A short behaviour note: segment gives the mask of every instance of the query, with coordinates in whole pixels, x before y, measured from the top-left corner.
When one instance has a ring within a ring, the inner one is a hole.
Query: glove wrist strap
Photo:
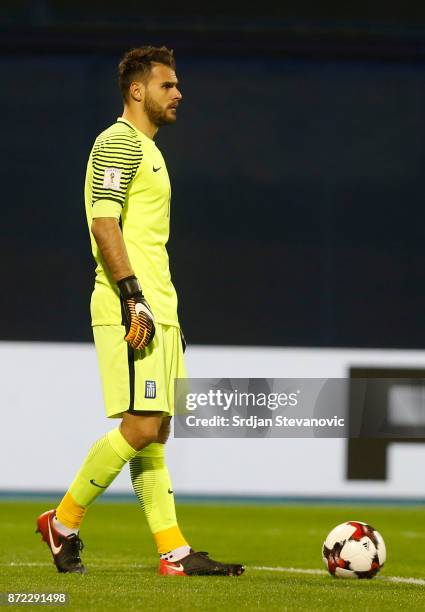
[[[117,281],[117,284],[121,294],[124,299],[128,299],[135,296],[135,295],[139,295],[143,296],[142,289],[141,285],[138,279],[135,275],[132,275]]]

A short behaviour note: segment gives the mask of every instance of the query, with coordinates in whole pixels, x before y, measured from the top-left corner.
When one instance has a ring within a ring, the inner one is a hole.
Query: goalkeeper
[[[129,462],[133,487],[145,514],[159,553],[159,573],[165,575],[241,575],[243,565],[221,563],[211,559],[207,553],[194,551],[181,532],[177,523],[172,486],[164,457],[164,447],[168,437],[174,406],[174,379],[186,377],[183,353],[184,343],[177,315],[177,297],[170,276],[166,245],[169,235],[171,189],[165,161],[153,140],[160,126],[174,123],[182,96],[178,88],[173,53],[164,47],[143,47],[127,52],[119,65],[119,83],[124,102],[124,115],[97,137],[88,160],[85,188],[85,204],[93,255],[97,264],[95,285],[91,301],[92,324],[107,417],[121,419],[119,426],[94,443],[78,473],[57,508],[44,513],[37,519],[37,527],[50,549],[58,572],[85,573],[81,558],[82,542],[79,536],[80,524],[89,505],[106,490],[125,465]]]

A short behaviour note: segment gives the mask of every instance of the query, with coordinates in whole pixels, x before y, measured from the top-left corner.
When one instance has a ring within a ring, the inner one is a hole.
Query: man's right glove
[[[140,283],[136,276],[132,275],[118,281],[117,284],[121,294],[124,308],[124,313],[126,324],[126,334],[125,339],[132,348],[142,350],[147,347],[154,337],[155,333],[155,329],[154,316],[147,302],[144,298]]]

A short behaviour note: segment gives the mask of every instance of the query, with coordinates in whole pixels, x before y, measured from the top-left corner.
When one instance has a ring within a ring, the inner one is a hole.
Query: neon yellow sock
[[[81,523],[86,510],[87,509],[76,503],[71,494],[67,492],[56,509],[56,518],[65,526],[71,529],[78,529]]]
[[[125,464],[138,452],[128,444],[118,428],[109,432],[92,446],[83,464],[56,511],[57,519],[66,526],[72,528],[78,528],[83,517],[84,509],[106,490],[120,472]]]
[[[144,511],[151,531],[155,539],[159,553],[161,554],[187,544],[177,524],[173,491],[168,469],[165,462],[165,456],[164,445],[159,443],[152,443],[139,452],[130,461],[130,468],[131,478],[134,490]]]

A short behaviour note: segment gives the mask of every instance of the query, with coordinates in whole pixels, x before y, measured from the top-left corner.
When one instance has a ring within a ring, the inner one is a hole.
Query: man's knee
[[[170,426],[172,417],[164,417],[162,420],[161,424],[156,441],[159,443],[164,444],[166,443],[169,437],[171,428]]]
[[[135,414],[125,413],[120,426],[121,433],[131,446],[136,450],[140,450],[149,444],[157,441],[161,427],[164,412],[154,412],[150,413],[145,411]]]

